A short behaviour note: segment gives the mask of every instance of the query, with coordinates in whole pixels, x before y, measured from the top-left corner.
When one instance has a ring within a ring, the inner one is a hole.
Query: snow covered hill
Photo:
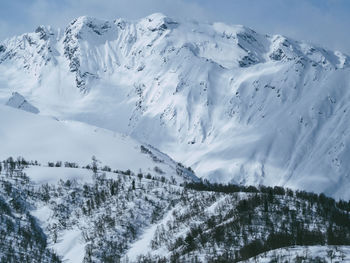
[[[346,246],[295,246],[296,247],[291,247],[273,250],[268,252],[269,253],[264,253],[244,262],[247,263],[252,263],[256,262],[265,263],[274,262],[278,263],[287,262],[322,262],[326,263],[339,262],[350,262],[349,251],[350,248]]]
[[[96,126],[131,135],[139,140],[155,146],[175,159],[193,168],[199,176],[218,182],[279,185],[326,193],[335,197],[350,198],[348,172],[350,168],[349,130],[350,60],[347,55],[277,35],[272,36],[261,34],[243,26],[231,26],[220,23],[209,24],[176,21],[161,14],[153,14],[137,21],[118,19],[114,21],[104,21],[88,17],[80,17],[74,20],[63,30],[40,26],[32,33],[24,34],[4,41],[0,46],[0,102],[5,103],[14,91],[21,93],[37,107],[42,114],[56,116],[61,119],[77,120]]]
[[[61,162],[63,166],[66,161],[73,162],[80,166],[85,166],[91,163],[92,156],[96,156],[96,158],[111,169],[124,171],[129,170],[135,174],[141,172],[161,176],[165,176],[170,180],[171,176],[178,182],[197,180],[197,177],[192,172],[181,165],[175,162],[169,157],[151,146],[143,145],[128,137],[120,134],[74,121],[61,121],[51,118],[30,113],[4,106],[0,106],[0,142],[1,148],[0,155],[0,159],[4,159],[10,156],[16,157],[21,156],[30,160],[36,160],[46,165],[50,162]],[[39,181],[43,180],[55,182],[61,179],[69,178],[70,174],[68,169],[66,175],[57,175],[50,170],[48,174],[44,169],[44,173],[35,173]]]
[[[109,262],[118,263],[135,262],[139,263],[162,262],[238,262],[244,260],[251,262],[280,262],[302,260],[306,262],[329,262],[341,260],[348,263],[350,250],[350,202],[337,201],[324,195],[291,190],[280,187],[260,187],[198,183],[180,184],[168,178],[141,173],[136,174],[119,171],[104,171],[103,164],[98,164],[97,169],[62,166],[53,167],[20,158],[16,159],[8,158],[0,163],[0,262],[7,262],[36,262]]]

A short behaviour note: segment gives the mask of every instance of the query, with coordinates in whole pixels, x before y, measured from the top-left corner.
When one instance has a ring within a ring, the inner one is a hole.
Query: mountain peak
[[[84,15],[85,16],[81,16],[74,19],[70,22],[70,26],[76,25],[75,26],[81,25],[81,26],[88,23],[96,23],[101,22],[103,21],[96,18]]]
[[[47,40],[48,40],[50,36],[54,35],[54,34],[50,26],[47,27],[42,25],[40,26],[39,26],[35,29],[35,33],[37,33],[38,34],[40,39]]]
[[[140,20],[140,24],[152,31],[163,30],[165,30],[169,28],[174,28],[179,23],[172,19],[173,18],[168,17],[161,13],[154,13]]]
[[[82,38],[84,34],[85,35],[92,33],[95,35],[99,35],[100,36],[107,32],[110,27],[111,29],[111,23],[108,21],[102,20],[95,18],[87,16],[82,16],[73,20],[66,29],[66,33],[70,33],[71,32],[76,35],[77,38]]]
[[[175,21],[171,18],[167,16],[162,13],[155,13],[151,14],[140,20],[148,20],[148,22],[159,22],[174,23]]]

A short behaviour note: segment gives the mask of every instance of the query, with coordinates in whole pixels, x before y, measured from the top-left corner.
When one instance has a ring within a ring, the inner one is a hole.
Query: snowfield
[[[257,256],[251,259],[243,262],[248,263],[258,262],[263,263],[275,262],[277,263],[288,262],[299,262],[303,260],[310,260],[306,262],[327,262],[325,263],[334,262],[350,262],[350,246],[294,246],[296,247],[291,247],[274,250],[268,252]]]
[[[0,122],[4,124],[0,126],[0,142],[1,146],[0,159],[5,159],[11,156],[15,158],[21,156],[30,160],[36,160],[45,165],[49,162],[54,162],[61,161],[63,166],[66,161],[77,163],[80,166],[85,166],[91,163],[92,156],[96,156],[99,161],[112,169],[124,171],[128,169],[135,173],[141,172],[146,173],[153,173],[158,168],[161,173],[163,173],[170,178],[172,176],[180,182],[186,180],[196,180],[196,176],[179,165],[166,155],[149,146],[142,146],[151,150],[147,153],[141,151],[141,144],[130,138],[130,137],[75,121],[61,121],[51,118],[0,105]],[[63,168],[65,171],[53,169],[33,167],[27,172],[34,177],[31,178],[36,182],[54,183],[61,179],[65,180],[70,179],[78,179],[85,176],[79,172],[79,169],[73,169]]]

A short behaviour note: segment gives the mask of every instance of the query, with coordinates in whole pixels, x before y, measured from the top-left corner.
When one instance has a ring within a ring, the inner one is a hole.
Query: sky
[[[196,20],[200,22],[224,22],[228,24],[241,24],[249,27],[261,33],[274,34],[281,34],[299,40],[310,42],[329,49],[338,50],[350,54],[350,0],[0,0],[0,41],[11,36],[34,31],[38,25],[50,25],[56,27],[64,28],[70,21],[79,16],[86,15],[108,20],[112,20],[120,17],[132,20],[140,19],[152,13],[159,12],[178,20]]]

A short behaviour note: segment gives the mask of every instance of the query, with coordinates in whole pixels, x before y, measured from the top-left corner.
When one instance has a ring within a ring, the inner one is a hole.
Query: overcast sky
[[[31,32],[39,25],[50,25],[63,28],[73,19],[78,16],[87,15],[110,20],[120,17],[131,19],[138,19],[155,12],[161,12],[176,19],[192,19],[204,22],[222,21],[231,24],[241,24],[252,28],[259,32],[272,34],[277,33],[301,40],[305,40],[332,49],[336,49],[350,54],[350,0],[0,0],[0,40],[25,32]]]

